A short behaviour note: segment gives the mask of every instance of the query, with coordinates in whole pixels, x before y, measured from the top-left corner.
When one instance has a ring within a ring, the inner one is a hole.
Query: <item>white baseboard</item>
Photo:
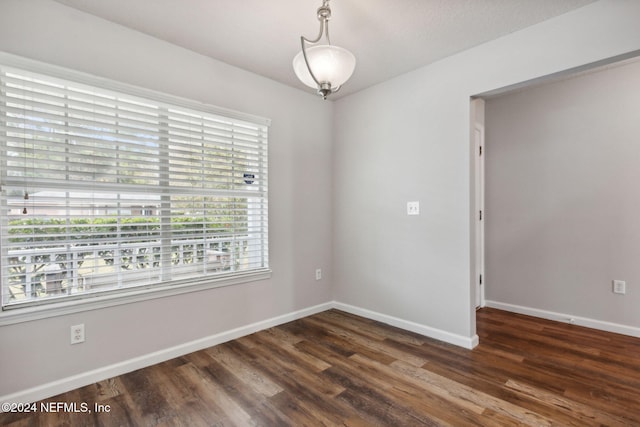
[[[402,319],[380,313],[339,302],[334,302],[334,308],[353,314],[397,327],[464,348],[471,349],[478,345],[479,339],[477,335],[470,337],[463,336]]]
[[[489,307],[516,313],[562,322],[615,333],[636,337],[640,337],[640,328],[631,326],[582,317],[576,316],[569,314],[555,312],[528,307],[488,300],[486,300],[486,306]]]
[[[328,302],[244,326],[200,339],[120,362],[115,364],[79,374],[35,387],[0,397],[0,402],[12,402],[17,403],[34,402],[63,393],[110,378],[159,363],[213,346],[282,324],[328,310],[333,307],[333,303]]]
[[[100,368],[0,397],[0,402],[34,402],[130,372],[210,347],[269,328],[328,310],[333,308],[391,325],[465,348],[470,349],[478,345],[478,336],[468,337],[454,334],[434,328],[350,305],[332,301],[261,321],[165,349]]]

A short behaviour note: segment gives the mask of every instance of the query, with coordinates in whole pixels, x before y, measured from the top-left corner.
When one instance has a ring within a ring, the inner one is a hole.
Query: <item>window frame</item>
[[[165,297],[254,281],[265,280],[271,277],[271,270],[268,263],[269,249],[267,228],[264,233],[264,255],[267,260],[265,267],[250,270],[225,273],[185,280],[175,283],[159,283],[116,289],[111,289],[96,293],[79,294],[68,298],[62,297],[43,304],[26,304],[0,310],[0,325],[22,322],[135,302]],[[97,88],[115,92],[156,102],[160,104],[196,111],[200,113],[220,116],[230,120],[246,122],[265,127],[267,132],[271,123],[269,119],[224,108],[143,88],[16,56],[0,51],[0,64],[18,69]],[[268,195],[265,188],[264,195],[264,203],[268,205]],[[7,216],[0,219],[6,227]],[[268,146],[268,137],[265,136],[265,151]],[[268,206],[263,210],[268,216]]]

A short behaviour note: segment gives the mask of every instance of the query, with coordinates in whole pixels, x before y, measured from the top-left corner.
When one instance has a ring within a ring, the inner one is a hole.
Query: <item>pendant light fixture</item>
[[[326,99],[329,94],[337,92],[341,87],[351,76],[355,68],[356,61],[354,55],[346,49],[331,45],[329,34],[328,22],[331,17],[331,11],[329,5],[329,0],[323,0],[322,6],[317,11],[317,16],[320,23],[320,32],[316,39],[310,40],[301,35],[301,51],[293,58],[293,67],[297,76],[304,84],[317,90],[318,94]],[[318,44],[324,36],[327,44]],[[314,46],[307,48],[306,43]]]

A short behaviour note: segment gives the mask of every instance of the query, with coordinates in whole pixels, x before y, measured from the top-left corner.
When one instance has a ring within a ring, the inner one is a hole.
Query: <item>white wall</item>
[[[459,337],[472,346],[475,333],[474,292],[471,281],[470,174],[470,96],[640,49],[639,1],[604,0],[464,52],[335,102],[334,192],[334,271],[336,300]],[[421,215],[413,218],[405,215],[408,200],[420,200]]]
[[[235,68],[47,0],[1,0],[0,5],[0,50],[119,81],[264,117],[271,118],[269,157],[270,166],[269,187],[270,260],[273,272],[271,280],[238,285],[76,314],[0,327],[0,397],[17,393],[31,397],[70,385],[51,383],[178,346],[258,322],[331,301],[331,212],[331,150],[332,104],[320,101],[317,97]],[[69,346],[69,326],[84,322],[86,329],[86,343]],[[315,267],[323,267],[323,281],[315,282]],[[41,386],[34,393],[24,392]]]
[[[640,174],[640,60],[597,72],[500,96],[486,101],[486,232],[487,298],[495,302],[635,327],[640,332],[640,194],[638,188]],[[628,289],[625,296],[612,294],[612,279],[626,280]]]

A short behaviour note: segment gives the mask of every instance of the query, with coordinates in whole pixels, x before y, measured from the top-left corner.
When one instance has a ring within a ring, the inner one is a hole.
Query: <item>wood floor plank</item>
[[[296,360],[296,364],[300,364],[305,370],[320,372],[332,366],[328,363],[311,355],[303,353],[296,349],[293,340],[282,340],[283,337],[288,337],[288,334],[274,334],[271,330],[267,330],[262,333],[254,335],[255,338],[264,345],[275,347],[281,349],[281,355],[287,358]],[[295,342],[296,344],[299,340]]]
[[[154,376],[158,369],[153,369],[145,368],[130,373],[120,379],[127,392],[122,395],[129,398],[130,404],[137,409],[138,418],[146,425],[155,425],[172,416],[173,415],[170,410],[166,400],[160,392],[159,388],[154,386]]]
[[[109,411],[57,411],[29,413],[0,413],[0,426],[299,426],[456,426],[640,426],[640,339],[492,309],[480,309],[476,314],[480,344],[475,350],[468,350],[345,312],[331,310],[261,331],[226,343],[71,391],[35,404],[87,404],[108,407]]]
[[[253,339],[258,343],[266,344],[255,348],[253,350],[263,363],[260,366],[265,369],[269,366],[276,369],[277,374],[272,377],[274,380],[278,379],[282,385],[285,377],[287,386],[300,392],[302,389],[309,390],[308,386],[312,384],[311,391],[319,397],[333,397],[344,391],[341,386],[328,381],[324,381],[315,369],[311,369],[309,365],[303,362],[304,358],[299,358],[286,351],[286,349],[279,347],[268,347],[269,340],[262,340],[261,334],[254,334]]]
[[[333,368],[322,375],[333,376],[338,368],[345,377],[358,378],[370,384],[377,390],[381,390],[397,398],[396,405],[402,407],[409,407],[405,409],[410,412],[414,402],[420,402],[418,412],[423,416],[425,425],[431,425],[433,420],[438,420],[435,425],[448,425],[443,419],[452,419],[451,414],[461,412],[459,408],[447,407],[445,400],[433,395],[418,387],[413,387],[406,381],[397,381],[397,378],[391,378],[379,370],[372,370],[360,363],[354,363],[354,358],[357,354],[346,357],[333,355],[330,349],[317,342],[303,341],[296,346],[305,351],[331,361]],[[397,401],[412,402],[408,405],[404,405]],[[456,421],[460,420],[459,416],[455,416]],[[424,411],[428,406],[431,411]]]
[[[188,382],[179,380],[180,376],[175,367],[168,364],[160,364],[155,373],[155,379],[158,384],[165,384],[166,386],[159,388],[173,414],[173,417],[168,417],[163,424],[170,425],[201,426],[205,425],[209,417],[205,417],[207,410],[199,396],[193,392],[193,388],[188,386]]]
[[[332,355],[330,349],[317,342],[301,342],[296,346],[303,351],[313,354],[330,362],[334,366],[321,374],[341,384],[348,384],[353,385],[355,381],[359,381],[358,387],[364,388],[368,385],[371,390],[369,394],[381,391],[389,395],[390,389],[399,385],[397,381],[387,382],[387,375],[379,370],[371,369],[366,364],[358,363],[354,363],[354,359],[358,354],[347,357]],[[406,412],[411,413],[411,409],[397,400],[392,399],[389,404],[391,406],[401,407]],[[410,390],[415,394],[422,394],[423,390],[417,389]],[[434,417],[429,417],[422,421],[429,426],[431,424],[425,421]],[[421,414],[417,414],[414,418],[419,419]],[[364,358],[367,361],[372,359]]]
[[[256,391],[255,382],[255,378],[251,378],[251,382],[247,383],[241,378],[235,375],[235,372],[218,363],[216,360],[212,360],[205,366],[201,367],[215,383],[223,385],[225,393],[251,416],[251,419],[259,425],[266,423],[266,425],[286,425],[289,419],[285,416],[275,406],[270,403],[270,398],[282,393],[283,389],[279,386],[277,389],[270,388],[266,389],[260,388]],[[262,381],[262,385],[268,381]],[[273,384],[272,380],[267,382]]]
[[[594,422],[598,417],[602,423],[612,427],[616,426],[621,427],[628,426],[628,421],[610,414],[606,414],[588,405],[585,405],[562,396],[524,384],[510,380],[506,383],[506,387],[531,397],[547,405],[551,405],[561,411],[570,413],[573,418],[577,419],[578,425],[582,425]]]
[[[355,351],[364,353],[366,349],[374,348],[378,351],[376,357],[386,356],[389,363],[394,360],[401,358],[416,366],[422,366],[426,361],[423,357],[419,357],[405,351],[400,350],[393,344],[389,345],[384,336],[380,335],[363,334],[355,331],[349,328],[344,328],[336,325],[329,321],[325,321],[323,317],[321,325],[323,328],[336,336],[344,339],[354,345],[358,345],[361,350],[355,349]],[[318,321],[311,319],[306,319],[311,323]]]
[[[472,404],[481,408],[486,408],[511,418],[522,424],[527,425],[547,426],[553,423],[545,417],[513,404],[473,388],[461,384],[425,369],[416,368],[401,361],[397,361],[391,365],[400,372],[424,384],[425,388],[431,391],[434,390],[441,394],[449,400],[454,399],[455,402],[464,402],[468,405]]]
[[[219,420],[230,420],[232,424],[242,426],[251,424],[251,417],[246,411],[225,392],[224,386],[213,381],[206,373],[199,369],[194,365],[189,363],[178,368],[182,376],[198,390],[198,395],[211,409],[212,418]]]
[[[323,322],[314,317],[300,320],[306,327],[314,327],[323,330],[325,334],[323,340],[343,349],[348,350],[351,354],[358,353],[365,354],[370,358],[378,360],[382,363],[390,363],[394,361],[395,357],[379,350],[377,346],[371,346],[366,344],[366,342],[372,343],[372,341],[361,340],[355,339],[353,335],[346,332],[339,331],[329,326],[325,328]]]
[[[331,398],[343,391],[339,384],[331,383],[327,381],[314,372],[305,372],[298,367],[290,360],[283,359],[270,353],[272,349],[259,346],[247,347],[238,342],[226,343],[234,350],[237,355],[273,381],[277,381],[284,390],[269,400],[275,404],[281,404],[289,401],[289,396],[294,396],[298,401],[305,402],[305,406],[297,404],[293,408],[301,408],[306,411],[309,407],[320,414],[329,414],[337,419],[345,419],[351,413],[350,408],[346,407],[340,402]],[[284,407],[279,406],[280,410],[291,416],[300,416],[297,412],[287,413]],[[255,343],[259,342],[252,336],[251,341]],[[340,425],[336,423],[329,425]],[[291,408],[291,404],[286,407]]]
[[[215,361],[233,373],[236,378],[255,392],[266,397],[271,397],[283,391],[282,387],[267,378],[258,371],[243,361],[238,358],[231,352],[227,346],[215,346],[204,351]]]
[[[390,406],[397,407],[408,413],[411,417],[428,425],[434,423],[442,425],[478,425],[483,408],[460,401],[454,402],[445,398],[439,393],[428,390],[406,376],[399,373],[390,366],[362,357],[356,354],[350,358],[349,363],[339,364],[327,372],[335,375],[336,371],[343,374],[342,384],[348,381],[353,384],[358,383],[360,388],[370,388],[375,393],[383,393]]]

